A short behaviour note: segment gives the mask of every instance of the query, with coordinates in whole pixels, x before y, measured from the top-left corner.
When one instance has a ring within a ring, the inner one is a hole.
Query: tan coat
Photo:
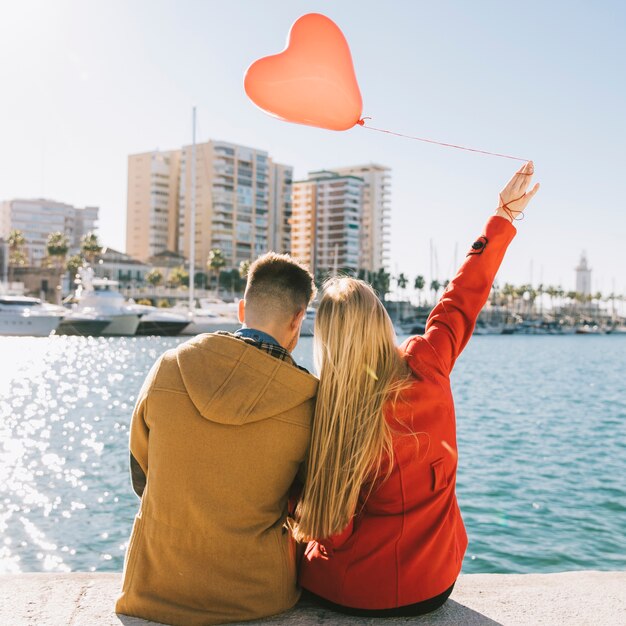
[[[193,626],[253,619],[290,609],[298,600],[293,540],[284,527],[288,492],[308,449],[317,383],[316,378],[242,340],[223,335],[202,335],[164,354],[151,370],[140,393],[131,423],[130,448],[148,478],[133,529],[125,563],[122,593],[116,604],[116,612],[170,624]]]

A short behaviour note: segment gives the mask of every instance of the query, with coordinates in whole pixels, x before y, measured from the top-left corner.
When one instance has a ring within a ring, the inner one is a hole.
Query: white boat
[[[422,335],[425,333],[425,320],[417,317],[412,319],[402,319],[395,323],[396,334],[405,336]]]
[[[519,334],[540,335],[565,335],[574,333],[574,329],[573,327],[556,320],[526,320],[515,326],[515,333]]]
[[[56,307],[43,303],[40,299],[31,297],[0,295],[0,335],[27,336],[37,336],[42,337],[47,336],[59,326],[64,314]]]
[[[89,311],[84,310],[80,311],[67,311],[67,313],[53,334],[58,335],[89,336],[98,336],[102,335],[104,330],[110,325],[112,319],[98,314],[94,311]]]
[[[626,335],[626,325],[613,325],[608,331],[607,329],[607,333],[611,334],[622,335]]]
[[[214,298],[199,298],[199,309],[204,310],[209,310],[218,315],[238,318],[238,310],[239,306],[238,301],[228,302]]]
[[[238,303],[211,302],[206,300],[201,300],[201,308],[196,308],[189,312],[189,305],[186,303],[179,303],[170,311],[180,314],[188,315],[191,320],[189,324],[181,333],[183,335],[194,335],[219,331],[233,332],[242,327],[237,315]]]
[[[242,325],[237,318],[230,316],[220,315],[210,310],[202,309],[196,309],[192,312],[191,319],[191,323],[182,331],[181,335],[195,335],[203,333],[210,333],[218,331],[222,331],[233,332],[239,329]]]
[[[130,310],[140,315],[140,320],[136,335],[141,336],[175,336],[180,334],[192,321],[188,313],[176,312],[148,305],[132,304],[128,306]]]
[[[88,267],[79,269],[80,281],[75,294],[76,303],[72,310],[75,314],[91,316],[102,320],[109,319],[109,324],[100,332],[104,336],[131,336],[135,334],[139,325],[140,315],[131,309],[123,296],[119,291],[119,285],[118,281],[94,278],[92,269]]]
[[[476,323],[473,333],[475,335],[498,335],[502,334],[505,328],[505,324],[501,323],[487,322],[479,319]]]
[[[604,331],[596,324],[591,323],[586,323],[576,327],[575,333],[578,334],[590,335],[591,334],[603,334]]]

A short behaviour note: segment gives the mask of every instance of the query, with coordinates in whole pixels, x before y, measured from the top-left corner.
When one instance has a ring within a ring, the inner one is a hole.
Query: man
[[[289,353],[296,345],[306,310],[316,291],[310,272],[288,256],[268,253],[252,264],[238,315],[244,327],[235,333],[203,334],[165,353],[152,368],[140,392],[132,418],[130,440],[132,483],[141,500],[126,556],[122,594],[116,604],[116,612],[165,623],[192,626],[254,619],[288,610],[297,602],[295,547],[285,524],[289,489],[307,453],[317,385],[316,378],[296,365]]]

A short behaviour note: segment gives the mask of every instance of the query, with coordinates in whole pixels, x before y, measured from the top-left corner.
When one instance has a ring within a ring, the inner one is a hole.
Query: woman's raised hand
[[[534,165],[532,161],[528,161],[518,170],[500,193],[498,209],[495,214],[504,217],[512,222],[516,219],[522,219],[518,216],[523,216],[523,212],[530,201],[541,186],[537,182],[530,191],[527,191],[534,173]]]

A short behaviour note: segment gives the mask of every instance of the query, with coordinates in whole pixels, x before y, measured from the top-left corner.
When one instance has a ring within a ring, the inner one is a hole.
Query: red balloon
[[[346,130],[357,124],[362,112],[362,101],[348,44],[342,32],[334,22],[324,15],[312,13],[301,17],[291,26],[286,47],[281,53],[261,58],[250,65],[244,77],[244,88],[250,99],[264,111],[282,120],[334,130]]]

